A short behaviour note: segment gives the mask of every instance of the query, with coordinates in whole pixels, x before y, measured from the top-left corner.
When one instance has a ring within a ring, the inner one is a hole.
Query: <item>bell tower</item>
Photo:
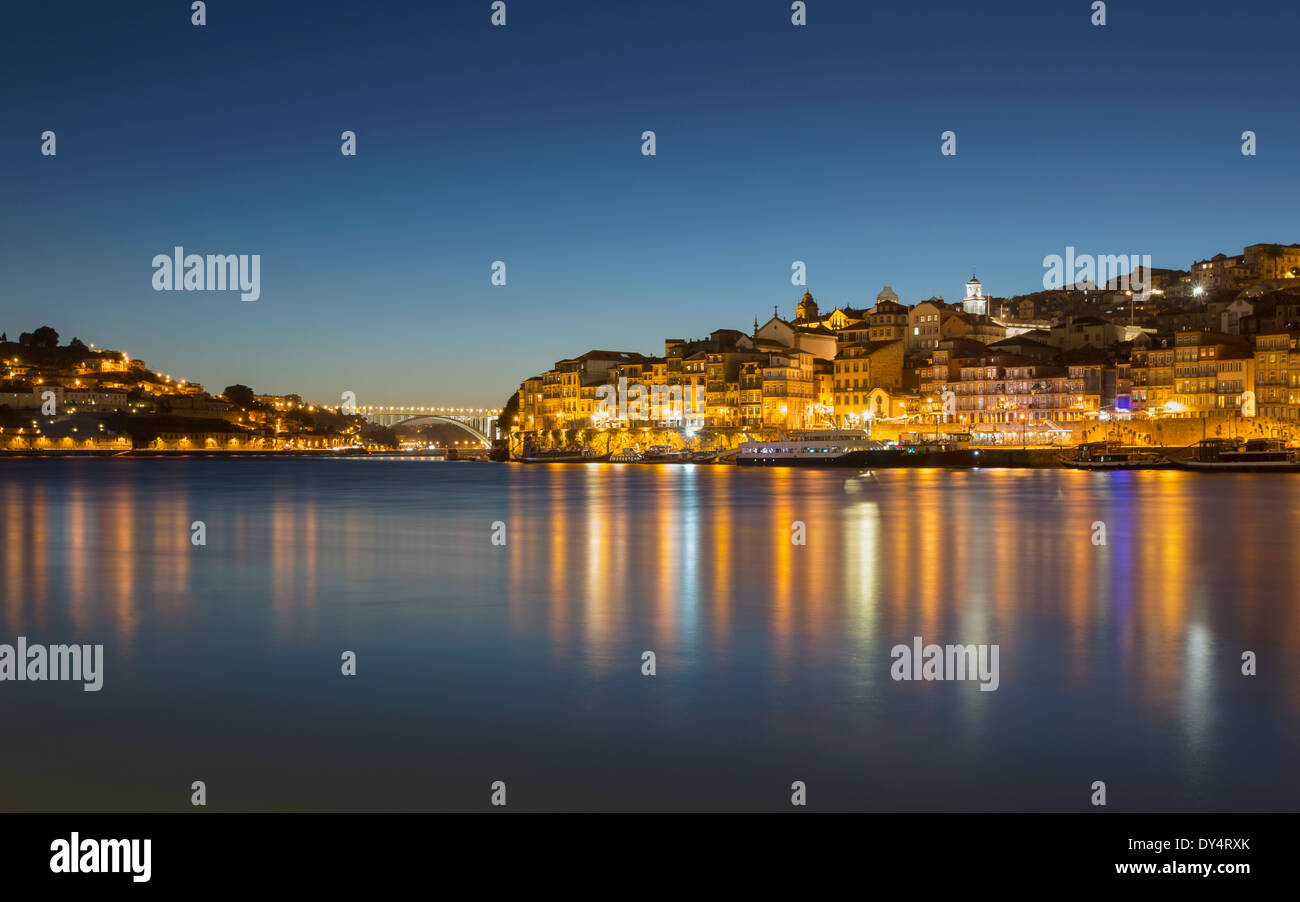
[[[962,305],[963,311],[969,314],[984,315],[988,314],[988,302],[982,291],[982,284],[973,274],[971,280],[966,283],[966,292]]]
[[[810,292],[805,292],[796,309],[796,320],[801,321],[815,320],[818,316],[818,306]]]

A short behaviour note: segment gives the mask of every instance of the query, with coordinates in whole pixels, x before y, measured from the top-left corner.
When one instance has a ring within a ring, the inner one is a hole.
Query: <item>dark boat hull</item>
[[[856,467],[862,469],[1011,467],[1019,468],[1055,466],[1059,458],[1050,450],[1028,449],[980,448],[976,449],[940,451],[910,451],[903,449],[889,449],[853,451],[832,459],[781,457],[775,454],[768,459],[740,456],[736,464],[743,466],[775,466],[823,468],[832,467]]]
[[[1240,472],[1261,473],[1265,472],[1280,473],[1300,472],[1300,462],[1288,461],[1265,462],[1253,461],[1210,462],[1204,461],[1185,460],[1176,462],[1175,466],[1180,469],[1199,472]]]
[[[1173,466],[1168,460],[1131,462],[1091,461],[1083,461],[1062,458],[1061,462],[1063,466],[1073,469],[1095,471],[1122,471],[1159,469],[1167,469]]]
[[[538,463],[601,463],[608,462],[610,454],[596,456],[576,455],[534,456],[523,457],[517,456],[512,458],[512,461],[531,464]]]

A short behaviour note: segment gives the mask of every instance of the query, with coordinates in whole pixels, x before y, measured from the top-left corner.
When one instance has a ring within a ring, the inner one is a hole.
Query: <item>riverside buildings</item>
[[[1238,434],[1228,419],[1246,419],[1268,434],[1289,437],[1288,427],[1300,421],[1300,280],[1279,288],[1261,281],[1242,289],[1241,299],[1192,300],[1170,307],[1163,300],[1137,307],[1121,292],[1108,290],[1045,292],[1029,300],[991,298],[973,277],[961,302],[952,305],[937,297],[907,306],[885,285],[870,306],[841,305],[825,313],[810,292],[803,293],[788,320],[777,311],[747,332],[721,328],[703,339],[666,338],[662,357],[627,351],[590,351],[520,384],[516,431],[654,428],[736,431],[882,427],[885,423],[969,431],[995,442],[1028,434],[1072,441],[1094,426],[1119,421],[1137,424],[1189,419],[1212,420],[1222,434]],[[622,380],[632,385],[680,387],[684,410],[657,403],[615,418],[593,418],[597,387]],[[1265,245],[1248,248],[1253,274],[1286,270],[1292,252],[1284,248],[1277,258]]]

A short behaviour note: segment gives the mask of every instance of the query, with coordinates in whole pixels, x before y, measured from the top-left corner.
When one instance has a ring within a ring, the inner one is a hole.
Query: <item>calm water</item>
[[[487,810],[492,781],[506,780],[510,810],[788,809],[791,781],[806,781],[811,807],[824,810],[1087,810],[1091,781],[1106,780],[1111,810],[1294,810],[1300,807],[1300,618],[1298,614],[1300,478],[1274,475],[1028,471],[885,471],[858,492],[845,491],[846,471],[745,470],[720,467],[525,466],[396,460],[1,460],[0,641],[104,643],[104,690],[84,693],[79,683],[0,682],[0,810],[188,810],[191,781],[207,782],[210,810]],[[918,635],[933,643],[998,643],[1001,688],[982,693],[975,682],[894,682],[889,649]],[[1259,676],[1239,674],[1244,649],[1259,655]],[[358,676],[340,675],[342,651],[357,652]],[[658,676],[641,676],[642,651],[656,651]],[[191,546],[191,521],[206,522],[207,546]],[[806,524],[807,546],[791,545],[791,522]],[[491,544],[493,521],[507,523],[507,546]],[[1107,546],[1091,543],[1093,521],[1107,524]]]

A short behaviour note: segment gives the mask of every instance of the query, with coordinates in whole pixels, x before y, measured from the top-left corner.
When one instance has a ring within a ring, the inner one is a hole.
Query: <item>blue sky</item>
[[[793,310],[792,260],[807,262],[810,288],[823,306],[868,304],[886,282],[909,304],[937,293],[955,299],[974,267],[990,293],[1005,296],[1041,288],[1043,257],[1074,245],[1080,252],[1151,254],[1155,266],[1186,268],[1193,259],[1263,241],[1298,242],[1294,42],[1300,11],[1274,3],[1110,2],[1106,27],[1091,26],[1088,1],[867,3],[809,0],[807,27],[792,27],[789,2],[508,2],[508,26],[492,28],[488,0],[451,3],[211,2],[206,28],[191,27],[188,2],[32,4],[6,10],[0,57],[0,327],[12,336],[48,322],[64,336],[131,351],[159,370],[201,381],[214,392],[235,381],[328,403],[351,389],[361,402],[499,406],[522,379],[591,347],[661,353],[664,336],[694,337]],[[179,244],[194,252],[261,254],[262,298],[245,304],[232,292],[153,292],[151,259]],[[40,133],[57,131],[58,156],[40,156]],[[358,133],[358,156],[339,154],[344,129]],[[1257,132],[1258,156],[1242,157],[1240,134]],[[492,261],[506,261],[508,285],[490,285]],[[640,155],[644,129],[657,132],[657,156]],[[957,133],[957,156],[940,155],[942,131]]]

